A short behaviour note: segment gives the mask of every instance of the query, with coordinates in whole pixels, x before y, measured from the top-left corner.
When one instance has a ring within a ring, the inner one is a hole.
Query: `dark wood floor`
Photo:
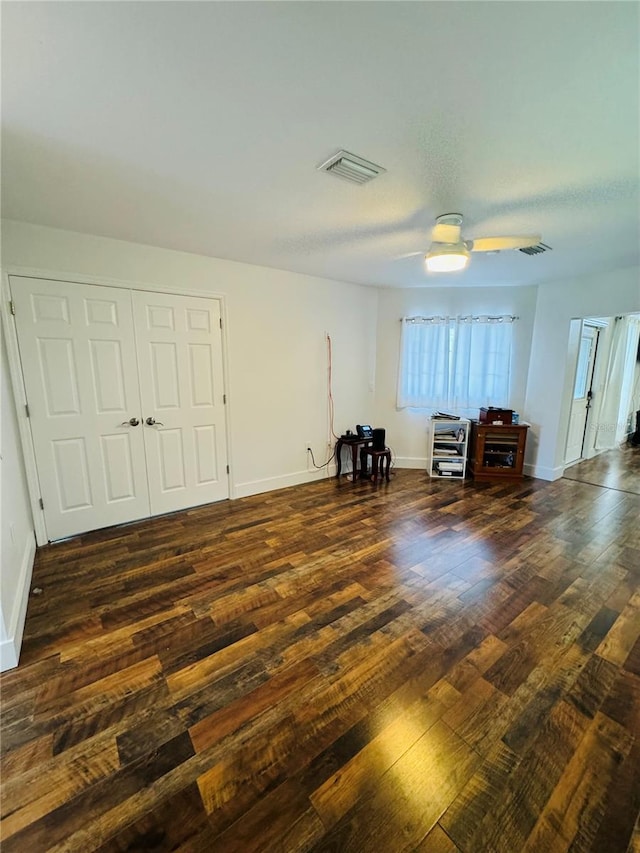
[[[479,484],[431,480],[422,472],[400,470],[387,485],[323,481],[82,537],[38,551],[34,581],[43,594],[31,597],[20,668],[2,676],[2,851],[239,851],[412,851],[446,853],[593,851],[603,853],[632,850],[640,797],[640,496],[570,481]]]
[[[640,494],[640,446],[635,447],[628,443],[618,448],[606,451],[591,459],[580,462],[566,469],[563,476],[569,479],[633,493]]]

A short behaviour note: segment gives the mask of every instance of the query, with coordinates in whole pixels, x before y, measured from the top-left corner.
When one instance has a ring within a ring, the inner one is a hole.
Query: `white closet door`
[[[136,291],[132,293],[137,346],[151,511],[154,515],[229,498],[227,470],[220,309],[219,300]]]
[[[149,503],[130,292],[117,288],[49,281],[11,276],[11,282],[20,350],[47,532],[51,540],[148,516]]]

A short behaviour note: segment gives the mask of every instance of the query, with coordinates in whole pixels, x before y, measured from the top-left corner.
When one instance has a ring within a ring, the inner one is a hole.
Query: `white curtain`
[[[449,396],[450,350],[450,336],[451,322],[448,317],[426,318],[405,318],[402,323],[401,350],[398,383],[397,404],[398,408],[411,407],[432,407],[441,408],[447,405]]]
[[[509,405],[512,337],[513,324],[510,318],[480,318],[459,318],[456,330],[456,340],[453,357],[451,404],[454,408],[474,409],[491,405],[504,408]]]
[[[452,317],[405,318],[402,323],[401,351],[398,381],[397,407],[433,408],[444,410],[477,409],[483,406],[507,406],[509,402],[513,317]]]
[[[636,359],[640,334],[640,321],[635,317],[616,317],[609,357],[604,391],[600,410],[595,443],[596,450],[611,449],[618,446],[624,439],[627,433],[628,415],[632,409]]]

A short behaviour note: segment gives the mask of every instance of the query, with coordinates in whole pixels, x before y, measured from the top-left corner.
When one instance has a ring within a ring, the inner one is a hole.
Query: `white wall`
[[[0,431],[0,671],[17,666],[22,636],[35,550],[35,542],[14,403],[9,374],[4,337],[0,327]]]
[[[574,379],[575,363],[567,359],[571,318],[604,317],[640,311],[640,268],[634,267],[586,277],[539,284],[525,403],[525,409],[535,440],[527,444],[525,472],[549,480],[560,478],[564,470],[563,459],[570,412],[571,391]]]
[[[512,358],[512,392],[510,407],[519,412],[522,420],[526,420],[525,392],[536,299],[536,287],[522,287],[468,288],[454,286],[445,288],[384,289],[380,293],[378,311],[375,426],[385,426],[387,444],[393,449],[398,467],[425,468],[427,463],[427,423],[432,410],[396,409],[396,396],[401,326],[400,319],[404,316],[420,315],[495,314],[512,314],[520,317],[514,327],[514,342]],[[464,416],[477,416],[477,412],[458,412]]]
[[[370,288],[255,266],[8,221],[2,221],[2,262],[5,272],[42,273],[75,281],[110,281],[129,285],[155,285],[182,291],[196,291],[224,296],[226,311],[225,334],[226,343],[232,497],[254,494],[334,474],[334,466],[317,472],[308,465],[306,446],[312,446],[317,462],[324,462],[329,456],[328,379],[327,334],[331,337],[333,350],[333,394],[337,435],[357,422],[373,420],[377,290]],[[19,446],[17,418],[26,416],[14,406],[3,358],[2,391],[3,460],[2,465],[2,585],[0,589],[0,646],[3,669],[16,665],[26,611],[35,545]]]
[[[75,281],[103,279],[131,284],[159,285],[184,290],[224,294],[227,311],[228,394],[230,419],[231,475],[235,497],[303,482],[327,474],[308,471],[306,447],[310,442],[317,461],[325,461],[328,441],[327,392],[328,361],[325,332],[331,336],[333,347],[333,390],[337,433],[373,416],[373,383],[377,290],[370,288],[246,264],[4,220],[2,238],[4,269],[25,268],[62,274]]]
[[[51,274],[77,281],[107,280],[133,286],[138,284],[224,295],[226,307],[232,497],[253,494],[323,476],[307,468],[306,446],[311,443],[317,458],[324,461],[328,440],[327,371],[326,332],[333,341],[333,388],[336,434],[362,421],[385,427],[399,467],[426,467],[426,412],[395,409],[401,316],[413,314],[510,313],[518,315],[512,367],[513,374],[511,406],[532,424],[527,445],[527,472],[550,480],[561,476],[574,366],[567,359],[571,318],[640,312],[639,270],[635,268],[579,279],[544,284],[538,287],[375,289],[256,266],[4,220],[2,232],[3,269],[13,271]],[[18,445],[16,418],[23,414],[13,406],[3,357],[2,388],[3,459],[2,464],[2,573],[0,642],[14,641],[26,608],[32,559],[32,525]]]

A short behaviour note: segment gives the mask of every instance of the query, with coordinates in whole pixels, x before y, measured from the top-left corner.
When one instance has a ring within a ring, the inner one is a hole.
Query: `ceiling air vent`
[[[328,160],[318,167],[318,170],[325,171],[350,182],[360,184],[366,183],[386,171],[384,168],[346,151],[340,150]]]
[[[534,255],[549,251],[553,248],[541,242],[533,246],[521,248],[518,250],[529,255]]]

